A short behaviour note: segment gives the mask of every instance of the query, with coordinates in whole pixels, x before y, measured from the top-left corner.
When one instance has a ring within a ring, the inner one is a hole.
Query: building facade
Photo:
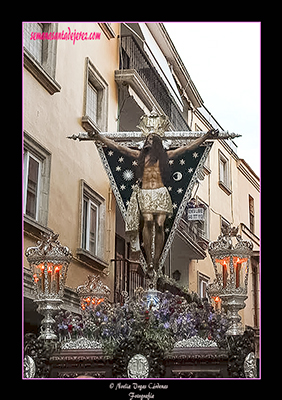
[[[207,109],[188,72],[162,23],[66,23],[48,24],[26,23],[24,42],[24,227],[24,248],[34,245],[41,232],[47,232],[51,229],[60,234],[59,241],[71,249],[74,256],[69,268],[64,307],[79,313],[75,288],[84,282],[88,274],[100,274],[103,281],[111,288],[111,301],[120,301],[124,290],[131,295],[136,287],[145,285],[144,276],[138,261],[131,252],[125,237],[124,224],[95,146],[90,142],[68,141],[65,136],[82,131],[135,131],[141,116],[150,112],[153,107],[161,114],[166,114],[170,120],[170,130],[207,130],[213,127],[223,129]],[[259,179],[246,162],[238,157],[236,144],[231,140],[219,140],[214,142],[205,166],[203,175],[193,190],[192,200],[185,211],[164,267],[164,273],[168,283],[186,287],[206,298],[206,285],[214,279],[214,270],[206,249],[210,240],[216,240],[223,225],[232,224],[238,226],[243,237],[253,241],[254,251],[246,308],[241,312],[244,324],[259,327]],[[97,32],[96,39],[87,41],[30,41],[31,32],[70,32]],[[32,302],[31,274],[24,258],[25,306],[27,328],[37,325],[35,308]],[[196,206],[204,209],[204,219],[190,220],[188,209]]]
[[[67,277],[64,307],[79,313],[79,304],[75,288],[87,279],[87,275],[98,274],[113,294],[114,272],[110,264],[115,255],[115,200],[95,145],[91,143],[80,143],[69,140],[65,137],[84,130],[116,131],[117,127],[118,89],[114,79],[114,71],[119,67],[118,39],[120,23],[37,23],[23,23],[23,91],[24,111],[23,159],[24,163],[23,174],[24,249],[35,244],[40,237],[40,232],[47,233],[52,230],[60,235],[59,239],[63,245],[68,245],[73,255]],[[28,263],[24,256],[24,281],[25,321],[27,329],[36,329],[41,318],[36,312],[33,301],[32,279]],[[71,38],[63,40],[32,40],[32,32],[42,34],[43,32],[59,34],[81,32],[95,39],[89,40],[77,40],[74,44]]]

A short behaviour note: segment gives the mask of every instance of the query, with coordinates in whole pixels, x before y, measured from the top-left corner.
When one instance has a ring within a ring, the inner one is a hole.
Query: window
[[[98,96],[97,89],[89,82],[88,81],[87,94],[87,103],[86,108],[87,106],[86,112],[92,120],[96,123],[97,123],[97,114]]]
[[[209,279],[209,277],[199,272],[198,273],[198,290],[199,296],[203,299],[208,297],[207,294],[207,287]]]
[[[219,160],[219,178],[220,182],[224,183],[227,187],[228,183],[228,165],[227,160],[223,157],[221,156]]]
[[[102,269],[109,266],[104,260],[105,254],[104,242],[105,232],[105,199],[92,189],[85,181],[81,180],[81,219],[80,242],[81,247],[77,249],[77,253],[83,261],[85,261],[89,264]]]
[[[228,195],[232,193],[229,187],[230,186],[229,175],[229,161],[227,157],[219,150],[218,156],[219,164],[219,185]]]
[[[39,198],[40,186],[40,178],[41,162],[33,155],[30,152],[26,151],[24,153],[24,159],[25,169],[24,167],[25,175],[24,181],[25,183],[25,191],[24,206],[24,210],[25,214],[36,220],[38,219]]]
[[[41,64],[42,64],[43,40],[31,40],[31,33],[33,32],[37,32],[41,34],[43,33],[43,24],[39,23],[25,23],[24,26],[24,45],[25,47],[36,60]]]
[[[53,94],[60,91],[61,87],[55,79],[57,47],[57,40],[41,40],[38,38],[37,40],[31,39],[31,32],[37,33],[39,38],[44,33],[53,33],[58,31],[58,23],[43,23],[31,22],[29,23],[24,23],[24,35],[23,39],[24,43],[24,66],[42,85],[50,94]]]
[[[87,250],[93,255],[97,255],[97,243],[98,231],[99,205],[95,203],[86,197],[84,197],[83,202],[83,217],[82,240],[82,247]]]
[[[29,224],[29,227],[25,226],[27,228],[40,229],[47,226],[48,218],[49,189],[50,183],[51,157],[51,153],[24,131],[24,156],[23,177],[24,179],[23,183],[24,189],[24,219],[25,225]]]
[[[249,196],[249,213],[250,231],[253,233],[255,233],[255,223],[254,206],[254,200],[252,196],[250,194]]]
[[[107,121],[108,99],[108,85],[88,57],[86,59],[86,80],[85,97],[84,114],[82,118],[82,125],[86,131],[105,132],[107,129]]]

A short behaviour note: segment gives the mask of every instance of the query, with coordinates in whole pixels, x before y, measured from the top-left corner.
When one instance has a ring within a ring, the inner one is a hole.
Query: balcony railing
[[[132,297],[136,288],[141,287],[145,288],[145,279],[144,274],[139,262],[130,260],[126,258],[118,258],[110,260],[114,263],[115,271],[115,285],[114,302],[120,302],[124,301],[124,297],[122,293],[124,290],[128,293],[130,297]]]
[[[121,39],[121,50],[120,69],[132,69],[136,70],[164,112],[169,118],[175,130],[184,131],[190,130],[188,125],[182,115],[179,109],[175,103],[165,83],[143,50],[132,36],[123,36]]]
[[[209,240],[207,239],[205,234],[203,230],[199,227],[197,222],[193,221],[189,221],[185,218],[181,218],[179,225],[179,230],[192,241],[199,246],[202,250],[206,250],[208,246]]]

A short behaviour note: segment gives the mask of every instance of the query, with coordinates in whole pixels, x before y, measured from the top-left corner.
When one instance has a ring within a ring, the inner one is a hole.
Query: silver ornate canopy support
[[[250,257],[252,253],[253,245],[251,241],[244,241],[238,233],[238,228],[229,226],[224,232],[222,232],[216,241],[210,242],[208,250],[212,260],[216,277],[213,283],[208,286],[208,292],[209,296],[222,299],[222,305],[227,311],[227,313],[231,320],[231,325],[225,335],[240,335],[244,332],[240,317],[237,312],[245,307],[245,301],[247,298],[248,277],[249,271]]]
[[[72,257],[70,250],[66,246],[62,246],[58,238],[59,234],[52,233],[48,235],[42,235],[42,240],[37,242],[37,247],[30,247],[26,250],[25,254],[32,270],[35,295],[36,297],[34,301],[38,304],[38,312],[44,315],[44,318],[41,323],[41,334],[39,338],[46,340],[58,339],[51,326],[55,323],[55,321],[52,316],[60,309],[60,306],[63,302],[63,296],[68,267]]]

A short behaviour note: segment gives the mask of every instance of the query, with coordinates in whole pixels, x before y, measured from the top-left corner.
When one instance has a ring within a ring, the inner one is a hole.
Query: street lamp
[[[68,267],[72,257],[70,250],[66,246],[62,246],[58,238],[59,234],[50,233],[49,235],[43,234],[42,236],[42,240],[38,241],[36,247],[30,247],[26,250],[25,254],[32,270],[35,295],[36,297],[34,301],[38,304],[38,312],[44,315],[44,318],[41,322],[41,332],[40,339],[48,340],[57,339],[57,337],[52,328],[52,326],[55,321],[52,316],[59,310],[61,305],[63,296]]]
[[[244,331],[238,311],[244,308],[247,297],[248,277],[249,271],[250,257],[252,254],[253,244],[249,241],[242,240],[241,235],[238,235],[238,228],[228,226],[220,235],[216,241],[210,242],[208,251],[211,257],[215,271],[216,279],[208,286],[207,290],[210,297],[219,298],[222,300],[222,306],[226,309],[231,321],[231,325],[225,335],[241,335]]]

